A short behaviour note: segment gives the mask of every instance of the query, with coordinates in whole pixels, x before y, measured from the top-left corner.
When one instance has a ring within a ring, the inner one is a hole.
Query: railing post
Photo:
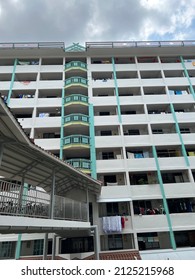
[[[23,174],[21,182],[21,188],[18,199],[18,207],[17,211],[21,212],[20,211],[20,210],[23,204],[23,199],[26,194],[26,192],[28,185],[24,183],[25,179],[25,174]],[[19,259],[20,257],[21,251],[22,235],[20,232],[18,235],[18,239],[16,244],[15,259]]]
[[[87,222],[89,222],[89,197],[88,186],[86,192],[86,196],[87,210]]]
[[[45,233],[44,239],[43,254],[43,260],[46,260],[47,258],[48,244],[48,233]]]
[[[53,219],[54,217],[54,212],[55,196],[55,170],[53,170],[52,179],[51,193],[50,202],[50,219]]]
[[[52,242],[52,260],[56,259],[55,258],[56,248],[56,236],[57,238],[56,234],[54,234]]]

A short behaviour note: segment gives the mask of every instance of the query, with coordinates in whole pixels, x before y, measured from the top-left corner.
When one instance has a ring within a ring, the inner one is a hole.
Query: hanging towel
[[[103,221],[102,219],[103,225],[103,230],[105,233],[120,232],[122,231],[121,218],[120,216],[112,216],[110,217],[103,217]]]

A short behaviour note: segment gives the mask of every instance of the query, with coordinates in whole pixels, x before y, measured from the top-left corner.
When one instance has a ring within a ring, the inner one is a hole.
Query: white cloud
[[[192,25],[195,19],[195,0],[112,0],[107,1],[103,0],[71,0],[67,1],[63,0],[0,0],[0,18],[1,22],[0,27],[1,41],[64,41],[68,44],[73,42],[123,40],[142,40],[171,39],[178,38],[191,39],[195,38],[195,29]]]
[[[165,2],[171,2],[168,0],[169,1],[165,0],[163,1],[161,0],[140,0],[140,4],[146,9],[151,10],[157,10],[162,11],[162,8],[166,7],[166,5],[167,3]]]

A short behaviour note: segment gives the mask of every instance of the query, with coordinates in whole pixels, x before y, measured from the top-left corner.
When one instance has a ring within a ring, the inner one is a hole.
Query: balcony
[[[79,135],[69,135],[71,136],[64,137],[63,142],[64,149],[74,148],[78,149],[76,148],[89,148],[90,144],[90,138],[89,136]]]
[[[35,218],[40,218],[49,219],[51,210],[50,204],[51,202],[50,195],[44,191],[40,191],[32,189],[28,189],[24,195],[23,189],[20,185],[0,180],[0,215],[19,216],[23,216]],[[82,202],[72,200],[68,198],[55,195],[54,215],[54,219],[72,220],[81,221],[87,221],[87,204]]]
[[[195,220],[195,213],[193,212],[189,213],[181,213],[173,214],[169,215],[171,216],[172,225],[174,230],[183,230],[185,228],[187,230],[194,230],[194,224],[195,223],[191,222]]]
[[[10,102],[9,106],[12,108],[34,108],[34,105],[35,101],[33,97],[31,98],[21,98],[23,99],[13,98],[11,99]]]
[[[76,104],[88,106],[88,97],[80,94],[72,94],[74,95],[66,96],[64,100],[64,104],[65,108],[67,106],[73,105],[71,104]]]
[[[122,122],[124,125],[129,124],[136,124],[138,123],[141,124],[139,123],[143,124],[147,123],[147,118],[145,114],[143,114],[139,113],[141,114],[129,115],[122,115]]]
[[[87,71],[87,64],[83,62],[79,61],[72,61],[65,64],[65,72],[71,71],[72,70],[76,70]]]
[[[69,114],[64,117],[64,126],[77,125],[84,125],[89,126],[89,116],[82,114]]]
[[[89,173],[91,172],[90,168],[91,170],[91,161],[86,159],[78,158],[73,158],[75,159],[70,159],[65,161],[74,167],[74,168],[78,168],[79,169],[83,172],[85,173]]]
[[[124,160],[120,159],[111,159],[107,160],[97,160],[97,171],[98,173],[105,172],[114,172],[125,171],[125,164]]]
[[[36,139],[34,140],[35,144],[43,148],[44,149],[49,151],[58,150],[60,146],[60,138],[52,138],[48,139],[42,138],[40,139]]]
[[[138,215],[134,216],[134,227],[136,231],[141,232],[145,232],[150,231],[148,232],[163,231],[168,231],[168,225],[166,215],[160,214],[162,215]]]
[[[73,87],[77,87],[79,86],[84,87],[88,87],[88,83],[87,79],[86,79],[82,77],[72,77],[65,80],[65,88]]]

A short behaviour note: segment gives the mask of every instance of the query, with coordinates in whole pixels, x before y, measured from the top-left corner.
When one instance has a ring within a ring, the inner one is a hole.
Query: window
[[[149,232],[147,233],[139,233],[138,236],[138,240],[139,250],[143,250],[156,249],[160,248],[159,239],[158,234],[155,232]]]
[[[183,133],[190,133],[190,129],[188,128],[180,128],[180,132]]]
[[[44,240],[42,239],[38,240],[34,240],[34,242],[33,255],[42,255],[43,253],[43,246]]]
[[[111,250],[118,250],[123,249],[123,245],[122,236],[121,234],[117,234],[115,235],[108,235],[108,249]]]
[[[43,133],[43,138],[55,138],[55,133]]]
[[[114,153],[112,152],[103,152],[102,155],[102,159],[105,160],[110,159],[114,159]]]
[[[101,136],[108,136],[112,135],[112,131],[110,130],[106,131],[102,131],[100,132],[101,134]]]
[[[153,129],[152,132],[154,134],[163,134],[163,130],[161,129]]]
[[[86,252],[90,252],[94,250],[93,239],[93,238],[91,235],[90,237],[70,238],[63,239],[61,240],[60,253],[62,254],[79,253]]]
[[[112,216],[119,215],[119,207],[118,202],[114,202],[110,203],[106,203],[107,215],[108,216]]]
[[[132,114],[136,114],[136,111],[123,111],[122,114],[126,114],[131,115]]]
[[[12,247],[13,242],[3,242],[1,243],[0,244],[0,258],[9,258],[11,257]]]
[[[116,183],[117,182],[116,175],[105,175],[104,178],[104,184],[107,185],[107,183]]]
[[[128,130],[128,135],[140,135],[140,134],[139,130],[135,129],[131,130]]]
[[[162,175],[163,183],[179,183],[184,182],[183,176],[182,173],[165,173],[163,174]]]
[[[99,112],[100,117],[101,116],[110,115],[110,112]]]

